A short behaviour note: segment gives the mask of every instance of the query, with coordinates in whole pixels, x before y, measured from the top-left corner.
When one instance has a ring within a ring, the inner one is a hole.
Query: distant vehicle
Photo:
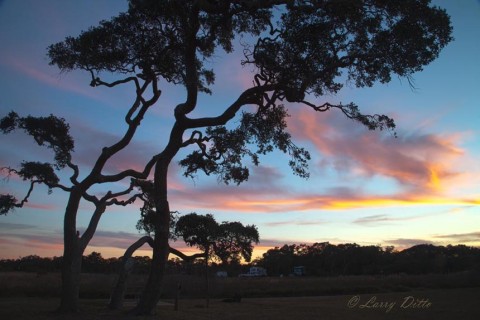
[[[265,269],[261,267],[251,267],[249,270],[249,272],[244,274],[240,274],[239,277],[263,277],[267,276],[267,274],[266,269]]]
[[[293,269],[293,275],[296,276],[304,276],[306,274],[305,269],[305,267],[303,266],[295,266]]]
[[[226,278],[228,277],[228,273],[225,271],[217,271],[216,273],[216,277],[219,278]]]

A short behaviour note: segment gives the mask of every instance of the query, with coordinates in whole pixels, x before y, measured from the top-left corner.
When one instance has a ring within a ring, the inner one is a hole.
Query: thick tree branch
[[[254,104],[258,105],[263,94],[270,91],[277,89],[277,85],[263,85],[250,88],[246,90],[239,96],[237,100],[233,103],[220,115],[216,117],[209,117],[193,119],[187,118],[181,123],[185,125],[185,127],[191,129],[204,127],[224,125],[230,120],[235,117],[236,113],[240,110],[240,108],[248,104]]]
[[[140,85],[138,80],[137,77],[128,77],[124,79],[118,80],[110,83],[102,81],[99,77],[95,77],[93,70],[89,70],[91,74],[92,80],[90,84],[90,86],[94,87],[99,86],[106,86],[110,88],[114,87],[118,85],[134,81],[137,91],[140,91]]]
[[[126,170],[114,175],[100,175],[98,183],[116,182],[128,177],[131,177],[137,179],[147,179],[153,167],[158,160],[161,156],[161,154],[156,154],[146,165],[143,171],[138,171],[131,169]]]
[[[77,179],[78,179],[79,173],[79,167],[71,162],[71,160],[67,162],[67,166],[69,167],[73,170],[73,174],[70,178],[71,183],[74,185],[78,185],[79,183]]]
[[[195,5],[188,17],[188,26],[185,35],[184,43],[185,45],[185,86],[187,90],[187,98],[185,103],[179,104],[175,109],[175,116],[177,120],[182,118],[187,114],[191,112],[195,109],[197,102],[199,77],[198,77],[196,52],[197,48],[197,40],[196,36],[200,26],[198,19],[198,9]]]
[[[185,254],[174,248],[170,247],[169,248],[170,253],[175,255],[185,261],[192,261],[198,258],[205,258],[206,254],[204,253],[197,253],[189,256]]]
[[[128,128],[123,137],[118,142],[111,146],[103,148],[102,153],[97,160],[89,176],[85,179],[85,183],[90,185],[97,182],[102,183],[119,181],[131,174],[134,178],[141,178],[143,177],[142,173],[137,172],[133,170],[127,170],[117,175],[105,176],[101,175],[101,172],[106,163],[112,156],[125,148],[131,141],[147,110],[157,101],[161,93],[158,89],[156,89],[154,95],[150,100],[143,104],[134,119],[129,123]],[[148,173],[155,162],[155,156],[147,165],[144,172]]]
[[[102,215],[105,212],[106,208],[106,204],[103,202],[101,202],[96,204],[94,213],[93,214],[90,220],[88,227],[80,238],[79,243],[80,247],[84,250],[90,241],[94,234],[97,228],[100,219]]]

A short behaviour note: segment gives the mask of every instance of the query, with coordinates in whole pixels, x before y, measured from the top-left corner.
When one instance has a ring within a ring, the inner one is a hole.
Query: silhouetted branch
[[[204,253],[198,253],[188,256],[176,249],[171,247],[169,247],[170,253],[175,255],[185,261],[190,261],[194,260],[198,258],[205,258],[206,254]]]
[[[99,77],[95,77],[93,70],[90,70],[91,75],[92,79],[90,86],[94,87],[99,86],[106,86],[110,88],[114,87],[118,85],[127,83],[133,81],[138,91],[140,91],[140,85],[138,80],[137,77],[128,77],[124,79],[118,80],[110,83],[102,81]]]
[[[143,171],[137,171],[132,169],[128,169],[117,174],[113,175],[102,175],[99,179],[101,183],[112,182],[116,182],[128,177],[130,177],[143,180],[143,179],[147,179],[153,167],[160,157],[162,155],[160,154],[153,156],[152,158],[146,165]]]
[[[106,209],[106,205],[104,202],[100,202],[95,204],[95,210],[90,220],[89,224],[87,228],[81,237],[79,243],[81,248],[84,250],[93,236],[95,232],[102,214],[104,213]]]
[[[196,128],[218,126],[226,124],[230,120],[235,117],[236,113],[240,110],[240,108],[248,104],[252,104],[259,105],[259,97],[266,92],[272,91],[278,88],[276,85],[264,85],[262,86],[256,86],[248,89],[243,92],[234,103],[233,103],[220,115],[216,117],[209,117],[193,119],[187,118],[182,119],[182,124],[184,124],[186,128],[192,129]]]
[[[375,129],[384,130],[389,130],[393,131],[396,137],[394,130],[396,126],[393,119],[385,115],[376,114],[372,115],[366,115],[361,113],[357,105],[350,103],[345,105],[341,104],[335,105],[328,102],[318,106],[307,101],[302,101],[302,103],[309,106],[316,111],[320,112],[324,112],[334,108],[341,110],[344,115],[351,119],[359,122],[366,126],[370,130],[377,130]]]
[[[73,174],[70,178],[71,183],[74,185],[78,185],[79,183],[77,179],[78,179],[79,174],[79,170],[78,166],[72,163],[70,159],[67,163],[67,166],[71,168],[73,170]]]

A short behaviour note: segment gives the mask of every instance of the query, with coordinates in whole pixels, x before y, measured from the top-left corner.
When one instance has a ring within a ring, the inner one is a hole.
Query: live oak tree
[[[110,182],[129,177],[144,179],[153,170],[156,213],[152,220],[155,228],[152,265],[146,290],[135,310],[138,314],[152,313],[159,298],[161,283],[168,252],[170,210],[167,198],[167,174],[170,163],[182,148],[198,147],[180,162],[188,177],[200,171],[210,175],[216,175],[225,183],[240,183],[248,179],[249,171],[245,161],[258,165],[260,156],[277,149],[289,155],[293,173],[307,178],[309,153],[293,143],[286,124],[287,110],[284,104],[288,103],[289,108],[304,107],[320,113],[334,109],[372,129],[394,129],[395,123],[386,115],[363,115],[355,104],[316,103],[318,97],[337,94],[346,81],[357,87],[389,82],[394,75],[408,79],[437,57],[444,46],[452,40],[450,20],[445,11],[430,5],[429,0],[314,0],[310,1],[278,0],[253,1],[247,0],[212,0],[178,1],[130,0],[128,11],[48,48],[49,62],[64,71],[79,69],[91,73],[91,87],[132,85],[137,97],[126,117],[128,128],[124,138],[117,144],[104,150],[87,178],[77,182],[74,175],[65,217],[65,244],[66,270],[86,238],[79,240],[75,233],[75,217],[81,198],[90,198],[87,190],[96,183]],[[103,174],[102,170],[109,157],[127,144],[148,108],[157,102],[161,94],[160,86],[163,81],[185,88],[185,95],[176,106],[164,105],[175,120],[163,150],[154,155],[142,172],[128,170],[112,175]],[[242,41],[244,53],[243,65],[253,67],[251,87],[231,94],[232,100],[219,115],[211,117],[192,117],[192,111],[208,109],[209,105],[198,103],[199,94],[213,94],[211,87],[215,80],[214,56],[222,50],[226,55],[232,52],[239,35],[243,36]],[[64,284],[64,292],[71,295],[62,302],[64,309],[75,307],[74,290],[66,290],[70,285]],[[118,80],[110,82],[105,81],[105,72],[120,76]],[[97,199],[101,209],[112,197],[110,193],[106,199]],[[238,126],[224,126],[236,116]],[[4,198],[1,203],[15,204],[13,198]],[[149,99],[144,97],[148,87],[151,92]]]
[[[259,244],[259,234],[255,225],[244,226],[241,222],[223,222],[219,225],[212,214],[200,215],[194,213],[178,216],[179,212],[170,212],[170,239],[176,241],[179,237],[189,246],[198,248],[202,252],[188,255],[170,246],[170,253],[180,258],[186,263],[203,257],[207,271],[209,259],[213,257],[224,263],[239,262],[242,257],[248,262],[252,259],[253,243]],[[126,289],[126,282],[133,267],[131,258],[134,252],[146,243],[153,247],[154,227],[153,220],[156,214],[154,201],[153,184],[150,180],[144,181],[135,181],[134,185],[140,190],[139,198],[144,202],[140,210],[141,216],[137,224],[138,230],[147,234],[129,246],[121,260],[119,271],[115,287],[112,293],[109,305],[110,309],[118,309],[122,307],[124,294]],[[208,289],[208,274],[206,274]]]
[[[188,246],[195,247],[201,250],[204,254],[206,289],[206,307],[209,308],[209,290],[208,265],[210,258],[216,258],[224,263],[231,261],[239,261],[242,256],[248,263],[251,259],[253,248],[253,243],[259,244],[259,234],[256,226],[252,225],[245,226],[239,222],[223,222],[219,225],[212,214],[203,215],[199,215],[195,213],[190,213],[179,218],[175,226],[175,232],[176,236],[181,237]]]
[[[146,176],[155,162],[153,158],[146,166],[143,172],[130,170],[110,175],[102,172],[111,157],[126,147],[130,142],[146,111],[158,98],[158,94],[154,94],[152,98],[147,100],[142,97],[148,85],[140,86],[138,82],[137,99],[126,115],[127,128],[122,138],[116,143],[103,149],[92,169],[83,179],[79,179],[81,169],[72,161],[72,153],[74,149],[74,141],[69,132],[69,126],[64,119],[51,115],[47,117],[20,116],[13,111],[0,120],[0,129],[5,135],[15,130],[22,130],[34,139],[37,144],[52,149],[55,155],[53,162],[23,161],[17,169],[10,167],[0,168],[8,175],[17,175],[25,181],[29,181],[29,189],[23,199],[19,200],[14,196],[9,194],[0,194],[0,214],[6,214],[16,208],[22,208],[30,197],[36,185],[43,184],[47,186],[50,192],[54,189],[60,189],[69,193],[69,197],[64,216],[64,250],[62,262],[62,280],[61,301],[59,310],[65,312],[77,312],[78,306],[80,276],[83,253],[95,232],[101,217],[108,207],[117,205],[125,206],[135,201],[141,193],[132,193],[135,186],[133,178],[126,188],[112,191],[120,187],[113,184],[129,177],[141,178]],[[82,233],[77,229],[76,218],[81,201],[86,201],[92,203],[94,208],[88,227]],[[91,192],[93,185],[112,183],[112,188],[109,192],[96,194]],[[56,171],[69,167],[72,172],[68,182],[62,183]]]
[[[188,246],[195,247],[205,253],[205,259],[215,258],[226,264],[239,261],[242,257],[247,263],[251,260],[253,249],[253,243],[259,244],[259,234],[256,225],[248,225],[244,226],[241,222],[229,222],[225,221],[219,224],[212,214],[200,215],[196,213],[190,213],[179,218],[175,226],[175,232],[176,236],[181,238]]]

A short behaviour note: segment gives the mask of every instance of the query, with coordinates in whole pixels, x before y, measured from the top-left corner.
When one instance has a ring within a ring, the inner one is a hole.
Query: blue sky
[[[260,166],[253,168],[249,181],[240,186],[218,184],[216,178],[200,175],[194,180],[183,178],[177,165],[181,154],[172,165],[169,183],[170,208],[183,212],[212,213],[220,221],[236,221],[257,225],[262,240],[255,253],[260,254],[270,247],[290,243],[308,243],[329,241],[335,243],[355,242],[364,245],[393,245],[399,249],[422,243],[480,245],[480,144],[479,135],[480,111],[480,1],[445,1],[432,2],[446,9],[452,19],[455,40],[444,49],[438,59],[414,76],[416,90],[412,89],[406,80],[394,78],[390,84],[361,89],[346,86],[337,96],[322,97],[315,102],[356,102],[365,113],[383,113],[396,118],[398,139],[386,132],[371,132],[333,111],[321,114],[293,105],[287,105],[290,115],[288,125],[296,143],[309,149],[312,155],[309,180],[304,180],[291,174],[286,155],[275,153],[262,158]],[[114,0],[62,1],[0,0],[0,117],[13,110],[23,115],[48,115],[52,113],[67,119],[76,142],[74,159],[81,167],[84,174],[102,147],[112,143],[124,131],[123,116],[133,98],[131,88],[90,88],[89,74],[79,71],[64,74],[48,64],[46,49],[48,45],[58,42],[126,9],[126,2]],[[58,189],[48,196],[46,188],[38,188],[26,207],[0,218],[0,257],[11,258],[33,254],[44,256],[61,255],[63,214],[67,195]],[[164,85],[160,101],[149,113],[131,147],[114,159],[109,168],[112,172],[129,166],[140,167],[163,147],[172,122],[172,108],[184,99],[184,89]],[[230,55],[217,55],[214,60],[217,75],[214,96],[201,96],[196,115],[216,115],[250,85],[252,74],[240,66],[241,49]],[[111,208],[103,216],[95,236],[86,252],[99,251],[105,256],[118,256],[141,235],[135,229],[140,203],[126,208]],[[51,160],[51,153],[34,145],[22,132],[0,137],[0,166],[16,166],[23,160]],[[0,181],[0,192],[14,194],[18,199],[24,196],[27,186],[15,177]],[[86,227],[92,209],[86,202],[81,208],[78,224],[80,230]],[[138,254],[150,254],[146,246]]]

